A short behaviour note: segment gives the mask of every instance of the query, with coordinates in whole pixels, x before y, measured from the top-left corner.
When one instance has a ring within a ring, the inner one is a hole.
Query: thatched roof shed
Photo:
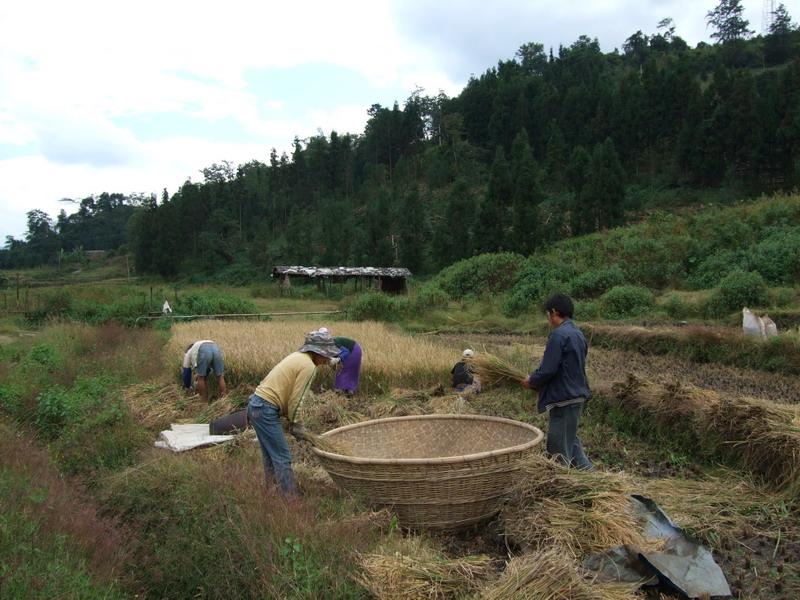
[[[290,287],[290,277],[301,277],[317,281],[321,287],[330,282],[341,283],[350,279],[354,279],[364,288],[365,281],[368,288],[391,293],[400,293],[406,290],[407,280],[412,274],[408,269],[400,267],[317,267],[295,266],[274,266],[271,277],[280,281],[283,286]]]

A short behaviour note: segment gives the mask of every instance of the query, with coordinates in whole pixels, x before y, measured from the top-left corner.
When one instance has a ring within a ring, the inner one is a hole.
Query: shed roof
[[[404,278],[410,277],[412,274],[407,268],[395,267],[316,267],[294,266],[275,266],[273,270],[273,276],[292,275],[311,277],[381,277]]]

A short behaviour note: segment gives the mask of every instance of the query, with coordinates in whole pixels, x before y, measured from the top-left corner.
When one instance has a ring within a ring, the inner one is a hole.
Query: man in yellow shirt
[[[248,404],[248,420],[255,430],[261,447],[265,474],[268,485],[276,482],[284,496],[296,496],[296,487],[291,462],[291,454],[280,421],[281,415],[294,423],[303,398],[315,377],[317,366],[328,364],[330,360],[338,356],[339,350],[330,334],[316,331],[306,335],[304,345],[297,351],[287,356],[275,366],[257,387]]]

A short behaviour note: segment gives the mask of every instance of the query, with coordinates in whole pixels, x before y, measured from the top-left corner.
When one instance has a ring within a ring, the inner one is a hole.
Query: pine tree
[[[475,227],[475,241],[476,249],[480,252],[493,252],[509,247],[506,232],[508,221],[508,213],[511,202],[512,186],[510,171],[502,146],[497,146],[486,195],[481,205]]]
[[[400,263],[414,273],[422,271],[426,235],[423,205],[420,199],[419,191],[415,188],[405,193],[401,211],[403,217],[400,223]]]
[[[622,224],[624,215],[625,192],[624,179],[624,171],[619,161],[617,153],[612,140],[608,137],[603,143],[595,146],[589,166],[586,183],[581,191],[581,203],[590,216],[590,230],[613,227]]]
[[[716,8],[706,14],[706,20],[707,24],[712,26],[717,30],[710,36],[723,44],[737,40],[745,39],[754,33],[749,28],[749,22],[742,17],[744,9],[741,4],[741,0],[721,0]]]
[[[513,184],[512,207],[512,247],[515,251],[526,255],[532,253],[540,241],[539,205],[542,199],[542,193],[540,189],[538,167],[533,157],[529,143],[527,134],[523,128],[516,137],[512,146],[512,156],[511,169]]]
[[[764,56],[765,62],[768,66],[781,64],[789,59],[792,53],[792,33],[797,30],[797,26],[792,22],[789,14],[783,3],[780,3],[773,13],[773,20],[770,26],[768,34],[764,41]]]
[[[582,202],[582,194],[588,175],[590,156],[583,146],[578,146],[573,150],[567,170],[567,185],[572,193],[572,199],[568,207],[570,214],[570,228],[573,235],[579,235],[592,230],[592,222],[591,215]]]
[[[565,185],[567,162],[567,149],[563,134],[556,120],[550,121],[546,151],[545,164],[545,168],[549,181],[554,189],[560,189]]]

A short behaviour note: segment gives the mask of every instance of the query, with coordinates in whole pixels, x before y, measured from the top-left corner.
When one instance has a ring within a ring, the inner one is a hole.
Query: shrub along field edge
[[[800,340],[794,335],[786,334],[764,340],[745,337],[738,331],[728,331],[718,328],[691,326],[675,329],[649,329],[641,327],[581,323],[590,344],[604,348],[636,351],[642,354],[667,355],[678,357],[699,363],[718,363],[730,366],[796,375],[800,375]]]

